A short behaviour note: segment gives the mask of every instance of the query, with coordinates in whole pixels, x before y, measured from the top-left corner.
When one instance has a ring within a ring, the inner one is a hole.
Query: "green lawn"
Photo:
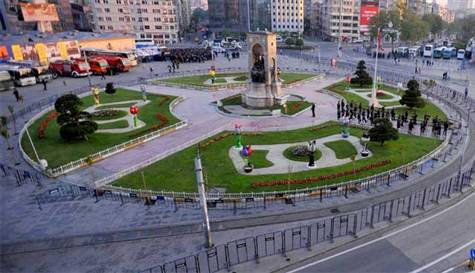
[[[174,84],[184,84],[192,86],[205,87],[213,86],[210,84],[205,84],[206,81],[210,79],[210,75],[199,75],[195,76],[190,76],[171,78],[160,80],[156,82],[162,82]],[[314,74],[302,73],[289,73],[283,72],[281,74],[281,78],[284,82],[284,83],[288,84],[307,79],[315,76]],[[225,80],[219,78],[228,77],[236,77],[234,80],[244,83],[248,80],[248,73],[219,73],[214,77],[218,78],[215,84],[216,85],[221,85],[226,84]]]
[[[249,176],[238,174],[228,154],[228,150],[235,143],[231,133],[226,132],[219,134],[225,136],[222,140],[216,141],[201,148],[203,167],[206,173],[207,183],[210,187],[219,187],[226,188],[227,192],[250,192],[284,190],[287,186],[279,186],[260,188],[251,187],[252,182],[259,182],[272,181],[278,179],[300,179],[353,170],[353,164],[349,163],[339,166],[305,171],[289,174],[284,174]],[[291,185],[290,189],[303,188],[335,183],[371,175],[392,169],[421,157],[436,148],[441,142],[435,139],[401,134],[397,141],[389,141],[382,146],[378,143],[369,143],[369,149],[373,152],[373,156],[355,162],[355,168],[366,166],[373,163],[391,159],[391,163],[385,166],[362,172],[350,177],[342,177],[318,183],[299,185]],[[196,146],[192,146],[155,163],[143,169],[148,188],[154,190],[196,192],[196,187],[193,161],[196,154]],[[258,134],[242,134],[242,140],[244,144],[259,145],[303,142],[340,133],[341,128],[336,122],[330,122],[318,126],[289,131],[265,132]],[[142,188],[141,172],[137,171],[119,179],[113,185],[132,188]],[[357,137],[361,137],[363,133],[362,129],[350,128],[351,134]],[[201,143],[209,142],[208,139]]]
[[[282,114],[283,113],[289,115],[293,115],[311,106],[311,103],[307,101],[288,101],[287,104],[287,114],[285,111],[284,107],[281,107]]]
[[[284,150],[283,154],[285,158],[286,158],[293,161],[308,162],[309,158],[308,159],[308,155],[298,156],[300,155],[295,155],[292,153],[292,149],[296,148],[298,146],[292,146]],[[314,155],[315,160],[317,160],[321,158],[322,154],[320,150],[316,149]]]
[[[144,127],[127,133],[114,134],[108,133],[96,133],[88,136],[88,141],[66,141],[61,138],[59,134],[59,127],[55,120],[50,121],[47,126],[45,132],[46,137],[42,139],[38,139],[38,129],[41,122],[48,116],[49,112],[44,115],[29,127],[30,134],[40,157],[46,159],[50,167],[56,167],[106,149],[152,131],[158,126],[168,126],[180,121],[169,112],[169,103],[176,97],[172,97],[165,103],[160,103],[164,96],[148,94],[148,99],[152,102],[140,108],[139,118],[147,124]],[[122,89],[118,89],[114,95],[109,95],[105,93],[101,93],[101,103],[107,103],[141,99],[142,97],[140,92]],[[23,135],[21,142],[23,148],[32,160],[36,159],[26,135]],[[84,103],[83,107],[86,108],[94,104],[91,95],[82,99]],[[156,113],[160,113],[169,119],[167,124],[161,124],[160,120],[156,117]]]
[[[127,120],[116,120],[118,121],[110,122],[111,123],[98,124],[98,129],[116,129],[127,128],[129,125]]]
[[[254,168],[265,168],[273,166],[273,163],[270,161],[266,159],[266,157],[269,151],[265,150],[254,150],[251,156],[250,160],[251,162],[254,166]]]
[[[223,84],[227,83],[226,79],[222,78],[216,78],[214,83],[217,84]]]
[[[323,144],[335,152],[337,160],[338,159],[343,159],[352,157],[353,155],[357,155],[357,152],[353,144],[345,140],[336,140],[338,141],[327,142]]]
[[[357,103],[357,104],[361,103],[363,107],[369,107],[369,102],[365,99],[356,94],[350,93],[345,91],[345,88],[350,86],[354,87],[356,85],[351,85],[344,81],[342,81],[332,85],[327,88],[330,91],[342,96],[349,102]],[[431,102],[426,99],[426,107],[415,110],[419,117],[421,117],[426,113],[432,116],[432,117],[437,116],[442,120],[446,120],[447,118],[444,112]],[[381,88],[386,91],[402,96],[405,92],[403,91],[398,92],[396,88],[384,85],[381,85]],[[379,102],[384,106],[398,106],[401,104],[397,101],[390,102]],[[405,112],[408,108],[404,106],[396,109],[396,113],[401,113]],[[355,87],[355,88],[359,88],[359,85]],[[367,86],[362,87],[367,89]]]

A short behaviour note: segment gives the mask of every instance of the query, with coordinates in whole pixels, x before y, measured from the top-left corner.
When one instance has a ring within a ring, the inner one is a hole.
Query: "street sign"
[[[475,249],[471,249],[470,253],[471,259],[475,260]]]

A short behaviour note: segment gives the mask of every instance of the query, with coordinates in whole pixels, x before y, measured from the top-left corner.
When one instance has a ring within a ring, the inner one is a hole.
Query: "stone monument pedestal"
[[[253,108],[269,108],[275,105],[279,105],[284,101],[283,99],[282,84],[279,78],[279,74],[276,60],[277,54],[277,49],[276,34],[267,32],[255,32],[253,33],[248,33],[249,57],[249,68],[250,72],[249,89],[241,95],[241,100],[244,105]]]

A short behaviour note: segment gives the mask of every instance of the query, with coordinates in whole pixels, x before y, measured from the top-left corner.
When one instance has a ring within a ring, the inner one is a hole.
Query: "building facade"
[[[338,41],[341,31],[341,40],[352,40],[359,39],[360,35],[359,23],[360,17],[360,0],[323,0],[320,6],[319,18],[321,25],[321,33],[324,38],[335,41]]]
[[[191,4],[190,0],[175,0],[176,9],[177,13],[178,24],[179,30],[183,31],[189,28],[191,20]]]
[[[82,31],[92,31],[91,21],[92,19],[92,9],[90,5],[84,0],[79,0],[74,3],[71,3],[73,22],[75,29]]]
[[[304,30],[304,0],[271,0],[271,30],[274,32],[295,32],[302,33]]]
[[[153,39],[160,44],[172,44],[177,42],[179,29],[176,6],[174,0],[95,0],[90,2],[92,14],[91,26],[94,32],[118,32],[126,34],[134,34],[138,38],[146,38]]]

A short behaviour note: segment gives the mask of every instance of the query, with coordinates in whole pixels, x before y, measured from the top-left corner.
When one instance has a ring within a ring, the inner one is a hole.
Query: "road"
[[[293,266],[292,269],[287,268],[283,271],[290,273],[333,272],[441,272],[468,259],[469,248],[475,248],[475,218],[473,212],[475,208],[475,192],[455,205],[413,224],[380,237],[355,246],[340,248],[338,252],[321,257],[317,260]]]

